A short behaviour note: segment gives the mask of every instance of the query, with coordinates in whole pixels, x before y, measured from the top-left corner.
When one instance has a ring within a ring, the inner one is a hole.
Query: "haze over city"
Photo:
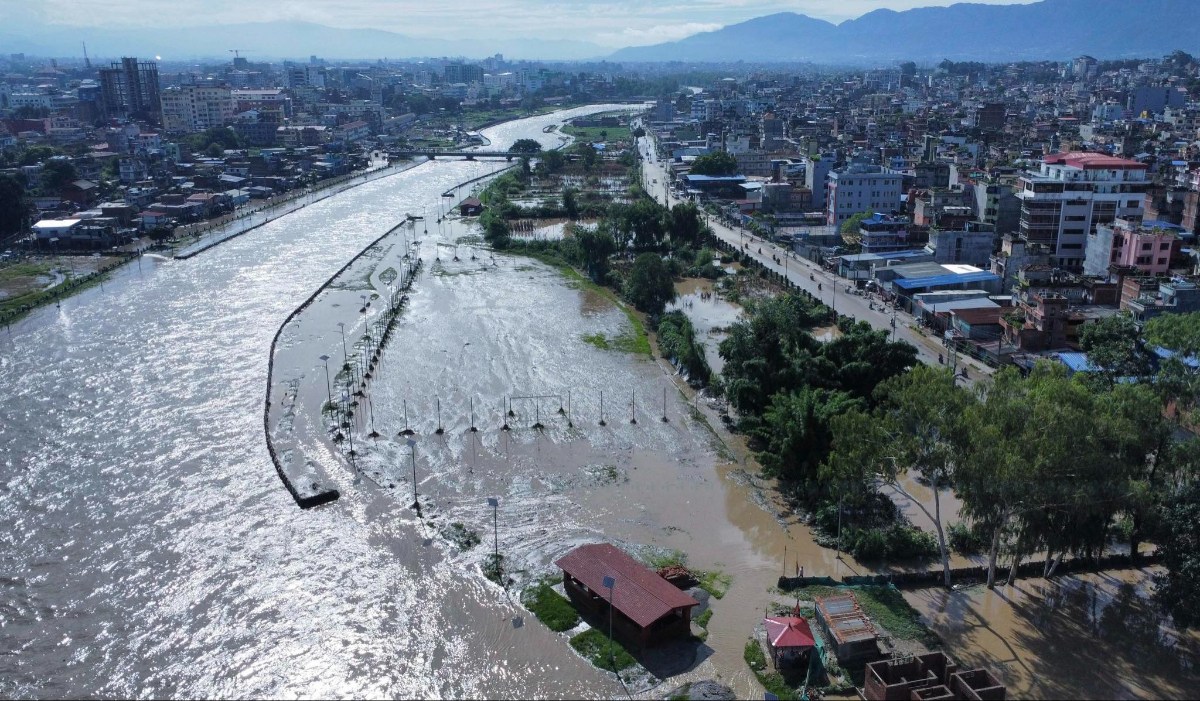
[[[1052,0],[955,4],[931,1],[467,2],[0,1],[0,385],[0,698],[351,698],[924,699],[1191,698],[1200,681],[1200,69],[1200,16],[1193,0]]]

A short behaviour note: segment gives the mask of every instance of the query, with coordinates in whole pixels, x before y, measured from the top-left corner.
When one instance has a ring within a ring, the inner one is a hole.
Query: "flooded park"
[[[680,680],[719,679],[744,698],[762,694],[741,653],[767,602],[788,600],[772,590],[778,578],[802,566],[812,575],[869,574],[872,568],[821,546],[760,478],[740,438],[725,433],[714,407],[680,381],[668,363],[623,348],[638,332],[627,313],[594,288],[541,262],[482,249],[474,225],[450,210],[505,161],[436,160],[374,180],[295,211],[185,261],[148,257],[95,288],[31,315],[0,335],[0,378],[10,390],[0,427],[0,563],[0,696],[625,697],[623,684],[585,660],[520,605],[519,588],[554,569],[552,562],[578,544],[608,541],[636,550],[681,551],[693,568],[723,572],[731,581],[694,656],[658,670],[669,681],[636,689],[639,696],[660,698]],[[1022,581],[1010,588],[905,592],[953,656],[993,669],[1016,698],[1186,696],[1196,681],[1197,637],[1166,630],[1146,601],[1146,571]],[[497,125],[482,132],[494,146],[532,137],[556,147],[561,136],[545,129],[570,117],[620,108],[600,105]],[[736,305],[683,289],[714,368],[720,333],[739,318]],[[338,495],[336,501],[302,510],[284,487],[267,447],[268,438],[286,470]],[[369,352],[391,300],[404,305],[378,358]],[[506,587],[487,580],[482,565],[495,548],[504,557]],[[466,550],[455,545],[451,523],[480,534],[482,543]],[[360,397],[354,380],[348,366],[372,373]],[[356,402],[349,427],[329,407]]]

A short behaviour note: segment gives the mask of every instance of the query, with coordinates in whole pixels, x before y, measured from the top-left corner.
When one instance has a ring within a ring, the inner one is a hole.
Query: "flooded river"
[[[369,392],[379,440],[355,438],[365,478],[358,483],[335,446],[314,429],[305,449],[343,494],[337,502],[304,512],[296,507],[272,467],[263,436],[262,406],[271,338],[290,312],[350,258],[409,213],[437,216],[443,191],[504,164],[439,160],[339,193],[183,262],[147,258],[98,287],[34,314],[0,337],[0,379],[8,390],[0,427],[0,697],[165,696],[618,697],[625,693],[612,677],[593,668],[480,573],[491,517],[485,498],[499,497],[497,543],[517,581],[548,571],[551,560],[577,543],[600,540],[683,550],[696,567],[722,570],[732,577],[731,591],[715,605],[710,636],[690,674],[720,677],[745,697],[759,693],[741,661],[741,649],[777,576],[802,563],[810,574],[864,573],[867,568],[820,548],[745,475],[736,439],[726,449],[707,426],[715,417],[675,386],[665,365],[587,343],[583,336],[619,337],[629,323],[612,304],[537,263],[510,257],[453,261],[436,247],[468,234],[453,224],[422,224],[420,250],[427,263]],[[301,399],[319,407],[324,376],[319,354],[341,359],[338,321],[357,326],[359,291],[348,285],[289,344],[276,372],[318,389]],[[542,127],[562,120],[562,114],[523,120],[483,131],[494,146],[527,136],[557,143]],[[485,545],[460,553],[437,534],[454,520],[482,533]],[[951,636],[961,615],[931,596],[922,607]],[[994,650],[965,632],[952,639],[955,654],[983,656]],[[1021,645],[1050,654],[1057,648],[1031,632]],[[1063,678],[1084,674],[1092,661],[1078,653]],[[1178,688],[1162,680],[1130,688],[1149,694]],[[414,461],[423,519],[410,509]],[[399,435],[406,405],[417,452]],[[435,434],[439,399],[444,435]],[[1179,670],[1154,668],[1164,678]]]

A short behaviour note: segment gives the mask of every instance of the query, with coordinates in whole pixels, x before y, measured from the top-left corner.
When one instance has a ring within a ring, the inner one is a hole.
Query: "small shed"
[[[809,654],[815,646],[815,639],[809,624],[804,618],[795,615],[764,618],[768,646],[770,650],[774,666],[778,669],[781,665],[794,665],[798,663],[807,663]]]
[[[690,634],[691,609],[700,603],[610,543],[581,545],[554,563],[563,571],[565,590],[572,601],[585,613],[589,613],[606,622],[610,612],[609,602],[611,597],[612,626],[615,636],[645,647]],[[611,589],[604,585],[608,577],[615,583]]]
[[[815,602],[818,621],[833,644],[840,664],[856,660],[872,659],[878,656],[877,633],[870,619],[862,610],[853,593],[848,592],[827,597],[816,597]]]
[[[461,216],[478,216],[482,214],[483,208],[482,202],[477,197],[469,197],[460,202],[459,208]]]

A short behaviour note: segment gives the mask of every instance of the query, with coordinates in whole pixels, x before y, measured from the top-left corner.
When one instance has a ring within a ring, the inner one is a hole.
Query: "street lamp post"
[[[348,355],[345,337],[344,328],[344,322],[338,322],[338,326],[341,332],[342,344],[343,344],[344,358],[346,358],[346,362],[348,363]]]
[[[412,508],[419,510],[419,506],[417,488],[417,479],[415,463],[415,451],[416,441],[410,438],[406,442],[410,450],[411,467],[412,471],[413,493],[414,500],[412,506]]]
[[[318,357],[323,361],[327,383],[327,394],[328,404],[331,408],[333,406],[332,397],[330,376],[329,374],[328,365],[329,355],[322,355]]]
[[[498,498],[487,498],[487,504],[493,508],[493,520],[494,542],[494,561],[498,566],[499,562],[498,549],[498,518],[497,514],[498,510]]]

